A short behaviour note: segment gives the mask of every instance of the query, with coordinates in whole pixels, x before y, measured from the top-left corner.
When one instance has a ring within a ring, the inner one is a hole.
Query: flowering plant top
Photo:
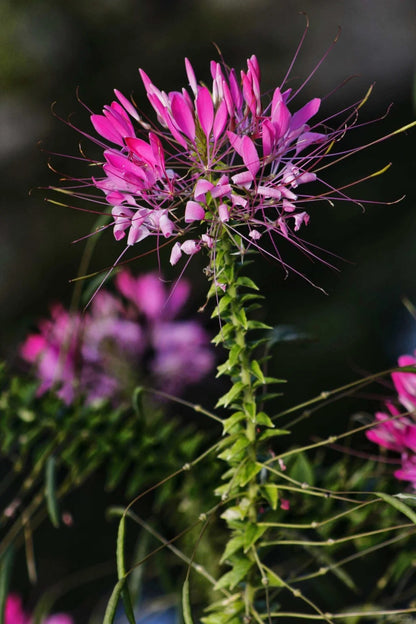
[[[261,96],[259,63],[253,54],[238,81],[236,71],[212,60],[211,67],[212,89],[198,83],[191,63],[185,58],[185,67],[190,88],[166,93],[157,88],[142,69],[140,73],[149,100],[157,116],[157,125],[144,121],[132,103],[116,89],[116,100],[104,107],[102,114],[91,114],[91,121],[98,134],[110,144],[94,139],[104,150],[103,176],[90,179],[84,183],[102,190],[111,209],[114,236],[117,240],[126,239],[127,248],[152,235],[164,239],[172,239],[170,262],[175,265],[183,254],[190,256],[204,248],[212,251],[223,227],[229,232],[242,254],[249,246],[263,251],[281,261],[276,239],[281,236],[305,250],[304,243],[295,235],[309,220],[306,204],[321,198],[348,200],[343,192],[320,180],[324,187],[320,194],[311,195],[303,191],[303,186],[318,179],[319,164],[324,170],[329,164],[353,152],[332,153],[333,146],[345,133],[346,128],[356,122],[356,112],[362,102],[347,109],[347,117],[337,129],[313,121],[320,108],[321,100],[315,97],[295,112],[291,112],[292,101],[299,91],[277,86],[266,104]],[[267,241],[260,248],[260,238]]]

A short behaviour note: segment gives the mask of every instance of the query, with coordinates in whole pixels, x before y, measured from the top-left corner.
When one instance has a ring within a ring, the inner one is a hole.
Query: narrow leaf
[[[390,495],[386,494],[382,492],[375,492],[376,495],[409,518],[416,525],[416,512],[414,511],[404,503],[396,498]]]
[[[45,493],[48,513],[53,526],[57,528],[59,525],[59,509],[56,494],[56,459],[52,456],[48,458],[46,464],[45,487]]]

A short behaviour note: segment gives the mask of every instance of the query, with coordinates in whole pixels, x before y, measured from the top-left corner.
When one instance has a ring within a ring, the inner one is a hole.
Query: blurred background
[[[327,58],[297,99],[298,106],[310,98],[327,96],[351,75],[355,77],[324,101],[325,111],[337,111],[362,97],[373,82],[374,92],[362,112],[363,122],[383,117],[392,103],[388,116],[351,136],[356,146],[373,140],[415,119],[416,3],[412,0],[229,0],[75,0],[2,0],[0,7],[0,161],[2,220],[0,231],[0,355],[19,369],[18,346],[54,300],[69,304],[72,293],[71,278],[76,277],[84,243],[71,244],[88,233],[93,223],[88,215],[45,202],[48,186],[58,185],[59,176],[48,168],[49,153],[76,155],[80,136],[55,117],[51,109],[80,128],[89,129],[88,113],[75,94],[95,113],[112,100],[114,87],[133,96],[139,108],[149,109],[137,71],[141,66],[158,86],[167,91],[185,86],[184,55],[192,61],[198,79],[209,81],[209,59],[217,59],[217,45],[229,65],[243,69],[246,59],[255,52],[262,68],[262,87],[265,92],[280,83],[297,48],[306,23],[299,11],[307,13],[311,26],[291,76],[298,84],[311,73],[341,28],[341,36]],[[286,278],[281,268],[259,257],[253,272],[265,295],[264,320],[279,328],[280,342],[273,351],[274,374],[289,380],[280,404],[286,406],[371,372],[394,366],[397,356],[416,349],[416,322],[402,303],[403,296],[416,303],[416,249],[415,130],[370,148],[340,166],[333,179],[339,186],[363,177],[392,162],[390,171],[352,190],[353,197],[375,201],[363,212],[357,204],[316,205],[303,237],[338,257],[328,257],[337,270],[304,258],[289,247],[281,250],[285,260],[321,288],[315,288],[293,272]],[[99,240],[91,268],[99,269],[110,265],[120,252],[109,230]],[[187,273],[194,282],[194,309],[203,304],[206,285],[196,258]],[[85,491],[73,502],[88,514],[100,514],[109,501],[96,501]],[[92,563],[101,557],[105,534],[86,546]],[[133,262],[129,267],[136,273],[155,268],[155,256]],[[50,571],[60,537],[43,536],[49,545]],[[52,158],[58,169],[72,173],[75,162]],[[286,339],[298,332],[308,338],[295,344]],[[406,195],[400,203],[385,204]],[[67,542],[68,556],[74,544]]]
[[[58,176],[48,169],[49,152],[76,155],[80,136],[52,115],[52,102],[57,115],[70,119],[81,128],[89,129],[88,113],[77,100],[76,93],[96,113],[112,98],[113,87],[133,96],[139,107],[149,110],[137,69],[143,67],[157,85],[168,91],[186,84],[183,57],[190,57],[199,79],[209,80],[209,59],[218,57],[214,44],[220,48],[228,64],[242,69],[248,56],[256,52],[262,68],[262,86],[265,91],[279,84],[296,50],[306,22],[301,10],[308,15],[311,27],[291,76],[298,83],[314,69],[341,27],[341,37],[298,99],[299,105],[311,97],[328,95],[349,76],[355,77],[326,101],[324,110],[335,111],[361,97],[372,82],[375,89],[362,114],[364,122],[381,117],[393,102],[387,118],[360,131],[352,139],[357,145],[375,139],[412,120],[415,115],[413,92],[416,51],[416,7],[413,0],[376,0],[298,1],[260,0],[100,0],[61,2],[49,0],[3,0],[0,9],[0,155],[2,219],[0,234],[0,355],[16,362],[16,349],[37,317],[45,315],[50,301],[69,302],[72,288],[68,281],[76,275],[84,243],[71,244],[88,232],[92,222],[85,214],[46,203],[44,187],[58,184]],[[285,280],[281,268],[259,259],[256,278],[267,287],[265,313],[270,324],[294,325],[312,338],[306,345],[281,349],[278,355],[281,376],[305,381],[295,392],[308,393],[368,371],[379,370],[393,364],[398,354],[416,348],[415,323],[400,301],[403,295],[416,302],[415,260],[415,132],[383,142],[338,167],[337,180],[343,183],[365,176],[392,161],[392,168],[383,176],[352,190],[353,196],[376,201],[363,214],[357,205],[316,206],[304,238],[341,257],[332,259],[339,272],[304,259],[289,249],[281,249],[287,261],[326,291],[328,297],[293,273]],[[93,263],[95,268],[108,267],[120,251],[107,231],[98,244]],[[199,306],[205,285],[199,277],[200,266],[192,266],[190,274],[196,276],[195,301]],[[136,272],[154,267],[154,257],[130,265]],[[57,168],[72,173],[73,162],[51,159]],[[401,204],[382,205],[406,194]]]

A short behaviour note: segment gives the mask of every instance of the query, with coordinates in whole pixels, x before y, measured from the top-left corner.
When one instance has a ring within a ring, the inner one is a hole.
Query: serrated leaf
[[[242,420],[245,418],[245,414],[243,412],[239,411],[240,412],[236,412],[229,417],[225,420],[223,422],[223,434],[225,434],[229,432],[232,428]]]
[[[228,392],[219,399],[215,407],[216,408],[222,406],[226,407],[232,403],[242,392],[244,388],[244,384],[241,382],[236,382]]]
[[[214,590],[225,588],[232,590],[239,582],[243,580],[252,566],[253,562],[246,558],[240,558],[233,562],[233,568],[228,572],[221,577],[214,586]]]
[[[249,523],[246,527],[244,534],[244,552],[248,552],[249,549],[259,540],[266,530],[268,528],[265,526],[260,526],[253,523]]]
[[[254,478],[254,476],[262,470],[262,466],[253,461],[247,461],[244,465],[239,472],[236,480],[239,485],[243,487],[250,481]]]
[[[230,539],[226,545],[225,549],[221,558],[220,561],[221,564],[230,557],[234,554],[240,549],[243,549],[244,545],[244,535],[237,535]]]
[[[231,300],[230,296],[226,293],[225,293],[221,295],[221,296],[216,307],[214,309],[211,315],[211,318],[216,318],[214,317],[220,316],[221,317],[231,302]]]
[[[240,436],[236,441],[231,447],[226,449],[218,455],[219,459],[229,462],[236,456],[246,449],[249,444],[249,442],[246,437]]]
[[[239,356],[242,350],[242,348],[239,344],[235,343],[231,348],[229,354],[228,361],[231,367],[233,367],[238,361]]]

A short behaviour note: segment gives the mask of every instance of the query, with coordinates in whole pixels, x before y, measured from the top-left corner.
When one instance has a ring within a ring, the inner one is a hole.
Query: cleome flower
[[[255,55],[247,60],[247,69],[240,74],[221,63],[212,61],[210,67],[212,81],[210,88],[198,82],[190,60],[184,59],[188,88],[167,93],[159,89],[141,68],[140,73],[148,99],[158,119],[153,125],[144,121],[132,103],[118,90],[114,91],[116,100],[104,107],[102,114],[91,114],[91,122],[99,138],[89,137],[104,148],[104,162],[97,163],[103,175],[80,181],[91,191],[91,186],[103,192],[112,217],[114,238],[125,241],[126,249],[153,235],[170,246],[170,261],[173,266],[184,256],[190,257],[205,248],[212,257],[219,234],[226,229],[241,253],[251,247],[282,261],[278,245],[279,237],[291,241],[304,251],[314,254],[296,234],[310,221],[308,206],[320,199],[351,201],[344,191],[350,184],[338,189],[320,177],[320,173],[361,148],[337,151],[336,147],[348,129],[357,125],[357,112],[365,99],[322,121],[317,122],[322,100],[314,98],[296,110],[294,100],[298,92],[284,86],[286,80],[267,97],[262,97],[260,67]],[[85,200],[87,193],[82,193],[74,186],[71,192]],[[310,183],[319,183],[319,191],[311,194]],[[338,123],[335,129],[329,124]]]
[[[382,447],[401,454],[401,468],[393,473],[397,479],[408,481],[412,484],[413,489],[416,489],[416,373],[395,371],[391,375],[398,397],[398,401],[407,412],[403,415],[398,408],[390,402],[386,402],[388,413],[380,412],[375,415],[377,424],[365,433],[368,439]],[[416,367],[416,357],[408,355],[399,356],[398,363],[400,367]]]
[[[187,385],[199,382],[213,367],[214,359],[207,335],[201,324],[194,320],[177,320],[178,316],[189,295],[189,284],[181,279],[169,294],[160,279],[153,273],[134,278],[126,269],[116,276],[117,297],[104,289],[98,292],[87,312],[83,314],[67,312],[59,303],[51,307],[51,318],[39,322],[39,331],[28,336],[21,348],[21,358],[34,365],[40,384],[38,388],[39,395],[56,388],[58,396],[67,404],[71,404],[78,396],[83,395],[88,403],[105,399],[113,400],[123,398],[137,385],[147,382],[168,393],[180,394]]]

